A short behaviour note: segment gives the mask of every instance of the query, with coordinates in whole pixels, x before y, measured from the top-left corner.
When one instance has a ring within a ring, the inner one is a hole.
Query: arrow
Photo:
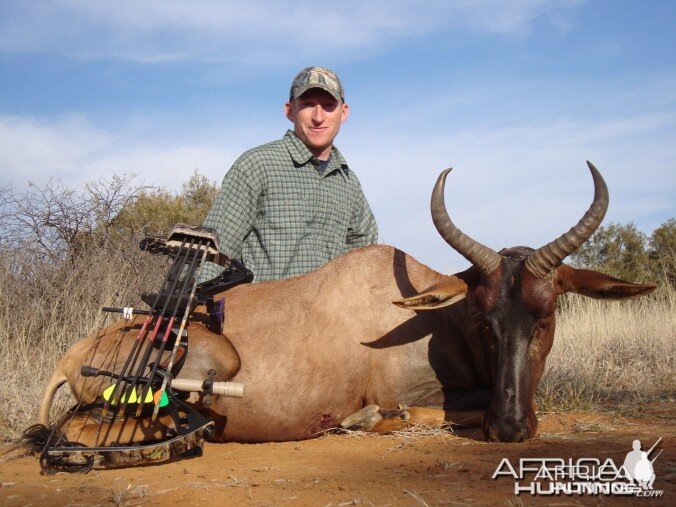
[[[170,355],[168,365],[166,370],[167,374],[164,378],[159,393],[165,394],[169,376],[170,376],[176,354],[183,331],[187,323],[188,317],[191,310],[191,303],[195,296],[198,283],[194,283],[190,293],[181,323],[172,351]],[[194,280],[200,279],[199,278],[205,263],[205,261],[208,251],[207,245],[205,245],[201,261]],[[153,423],[156,420],[160,406],[159,404],[156,404],[153,410],[152,419]]]
[[[111,394],[115,393],[119,388],[123,378],[126,374],[128,369],[132,370],[142,347],[141,344],[149,329],[155,316],[156,308],[160,300],[160,296],[167,287],[170,282],[172,275],[178,273],[179,265],[181,269],[185,263],[185,258],[180,264],[180,255],[177,255],[173,260],[172,264],[163,281],[161,287],[156,296],[151,309],[151,313],[145,320],[130,352],[126,359],[119,377]],[[102,412],[102,419],[103,421],[111,405],[111,400],[106,400]],[[185,237],[181,244],[181,248],[184,247],[187,239]],[[161,320],[163,314],[156,316]],[[172,285],[175,286],[178,276]]]

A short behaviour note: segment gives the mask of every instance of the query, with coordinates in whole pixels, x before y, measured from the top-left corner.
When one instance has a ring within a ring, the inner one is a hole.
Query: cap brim
[[[310,83],[306,85],[297,89],[293,95],[293,99],[297,99],[309,90],[312,89],[320,89],[328,93],[337,100],[340,101],[344,98],[339,95],[335,93],[335,92],[328,88],[316,83]]]

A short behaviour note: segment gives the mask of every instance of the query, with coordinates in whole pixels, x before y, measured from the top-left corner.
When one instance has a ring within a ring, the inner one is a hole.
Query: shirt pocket
[[[351,222],[352,207],[350,201],[343,195],[338,194],[327,197],[323,205],[325,212],[324,222],[327,228],[328,239],[330,243],[334,243],[343,248],[345,243],[349,226]]]
[[[263,201],[262,210],[262,222],[269,228],[273,230],[282,230],[287,233],[300,232],[312,222],[312,211],[310,203],[306,196],[300,191],[296,189],[287,189],[282,192],[273,192],[267,195]]]

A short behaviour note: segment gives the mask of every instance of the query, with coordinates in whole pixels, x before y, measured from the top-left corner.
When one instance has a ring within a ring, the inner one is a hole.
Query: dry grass
[[[139,269],[138,253],[131,246],[114,251],[93,253],[74,266],[56,268],[26,256],[0,257],[0,379],[0,406],[5,408],[0,414],[0,435],[15,436],[35,421],[42,394],[57,361],[71,345],[118,318],[100,312],[101,306],[140,306],[140,291],[157,286],[158,263],[144,255],[145,265],[153,269]],[[66,389],[60,389],[56,404],[62,407],[72,404]]]
[[[563,299],[557,322],[555,342],[547,360],[547,367],[539,388],[537,401],[540,411],[564,411],[608,407],[621,409],[624,405],[641,402],[672,399],[676,386],[674,374],[674,358],[676,346],[676,290],[661,286],[654,295],[635,300],[618,302],[597,300],[575,295]]]
[[[134,244],[109,252],[92,252],[75,264],[56,268],[28,255],[0,254],[0,404],[4,409],[0,415],[0,435],[14,437],[35,420],[43,390],[59,358],[69,346],[116,318],[100,313],[101,306],[140,305],[139,293],[156,287],[164,270],[159,259],[139,254]],[[674,353],[676,330],[675,291],[663,288],[660,294],[630,302],[607,302],[572,296],[562,301],[556,339],[538,395],[538,404],[541,411],[561,411],[594,408],[611,403],[616,405],[668,397],[674,392]],[[62,393],[60,406],[71,403]]]

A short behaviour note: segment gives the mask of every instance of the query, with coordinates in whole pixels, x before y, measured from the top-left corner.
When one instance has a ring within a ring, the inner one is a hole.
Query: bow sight
[[[204,439],[208,437],[214,422],[186,403],[187,392],[201,392],[202,405],[210,405],[212,395],[243,397],[243,385],[231,382],[214,382],[216,371],[210,370],[205,380],[176,378],[188,352],[188,324],[191,313],[197,305],[205,305],[209,318],[209,329],[221,334],[224,300],[214,301],[214,295],[234,286],[253,281],[253,275],[244,265],[220,252],[217,234],[213,229],[176,224],[167,238],[147,237],[139,244],[142,250],[155,254],[165,254],[173,261],[157,293],[141,295],[151,310],[103,307],[104,311],[124,314],[126,320],[133,318],[134,313],[146,316],[120,371],[109,371],[89,365],[82,365],[80,373],[83,378],[110,377],[110,385],[103,391],[101,399],[87,405],[73,407],[67,416],[95,413],[100,425],[111,425],[117,420],[137,424],[141,420],[155,422],[159,416],[169,422],[163,439],[144,444],[86,446],[78,442],[70,442],[55,429],[50,434],[41,457],[42,468],[73,471],[87,471],[96,465],[121,466],[160,462],[190,453],[200,454]],[[213,262],[226,268],[217,278],[201,284],[196,283],[206,261]]]

